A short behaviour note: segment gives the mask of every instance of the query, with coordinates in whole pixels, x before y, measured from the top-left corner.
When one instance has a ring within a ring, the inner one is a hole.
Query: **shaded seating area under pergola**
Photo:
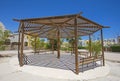
[[[102,59],[103,67],[105,64],[104,59],[103,42],[103,33],[102,29],[105,28],[105,27],[84,17],[79,14],[75,14],[71,15],[57,16],[49,17],[39,18],[23,19],[14,19],[15,21],[20,22],[19,28],[18,32],[19,30],[19,41],[20,43],[18,47],[18,54],[19,62],[20,66],[23,66],[24,64],[23,50],[24,46],[23,44],[24,42],[24,34],[26,34],[32,36],[36,38],[37,37],[44,38],[48,38],[52,40],[55,39],[57,39],[58,43],[57,44],[57,58],[60,59],[60,38],[74,38],[75,42],[74,43],[75,62],[75,73],[78,74],[79,72],[79,66],[80,62],[79,64],[80,59],[77,57],[79,57],[78,54],[78,37],[81,36],[89,36],[89,41],[91,44],[91,35],[96,32],[100,30],[101,34],[101,38],[102,52]],[[92,55],[91,52],[91,48],[89,48],[90,52],[90,56]]]

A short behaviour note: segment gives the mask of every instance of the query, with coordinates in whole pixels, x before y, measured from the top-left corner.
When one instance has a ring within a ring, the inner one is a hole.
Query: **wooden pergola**
[[[39,18],[23,19],[14,19],[15,21],[20,22],[19,29],[19,41],[20,43],[18,47],[19,61],[20,66],[23,66],[24,65],[23,60],[23,50],[24,44],[23,46],[24,40],[24,34],[25,34],[36,37],[45,38],[53,39],[56,38],[58,42],[57,46],[58,46],[57,53],[57,57],[59,60],[60,56],[60,38],[74,38],[75,40],[75,67],[76,69],[75,70],[77,75],[79,72],[79,67],[78,50],[78,36],[87,36],[88,34],[90,43],[91,41],[91,35],[96,32],[100,30],[101,32],[101,37],[102,51],[103,61],[103,65],[105,65],[104,57],[103,44],[103,33],[102,29],[105,28],[105,27],[84,17],[79,14],[74,14],[72,15],[57,16],[49,17]],[[90,50],[90,54],[91,56],[91,52]],[[91,51],[91,48],[90,49]]]

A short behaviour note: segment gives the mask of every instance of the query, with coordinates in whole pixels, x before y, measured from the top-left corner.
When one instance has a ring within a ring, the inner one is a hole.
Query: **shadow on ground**
[[[58,59],[56,54],[48,53],[41,53],[37,54],[27,55],[29,63],[26,65],[35,66],[44,67],[53,68],[66,70],[70,70],[74,72],[75,72],[75,56],[70,54],[70,53],[61,54],[61,58],[59,59]],[[92,69],[93,69],[102,65],[95,63],[91,63],[86,65],[80,66],[79,67],[79,71],[82,72]],[[79,59],[83,58],[79,56]]]

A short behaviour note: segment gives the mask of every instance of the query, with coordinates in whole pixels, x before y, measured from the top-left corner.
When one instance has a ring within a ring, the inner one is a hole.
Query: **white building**
[[[120,36],[118,36],[117,39],[117,43],[120,44]]]
[[[82,47],[87,46],[87,43],[90,41],[88,40],[79,40],[78,45],[80,46],[84,46]]]
[[[108,47],[109,46],[116,44],[120,44],[120,36],[117,37],[119,38],[113,38],[105,39],[103,40],[104,46]],[[90,41],[88,40],[79,40],[78,45],[80,46],[84,46],[82,47],[87,46],[87,43]],[[98,40],[93,40],[96,41]]]
[[[12,35],[8,38],[9,40],[9,47],[10,45],[9,49],[18,49],[18,45],[19,35],[18,33],[13,33],[15,34],[10,34]],[[26,34],[24,37],[24,49],[28,49],[29,48],[28,45],[28,39]]]
[[[13,33],[9,38],[11,43],[14,42],[18,42],[19,36],[19,34],[17,33]],[[24,42],[28,42],[28,40],[26,36],[24,38]]]
[[[104,39],[104,46],[110,46],[115,44],[119,44],[117,42],[117,38],[111,38],[107,39]]]

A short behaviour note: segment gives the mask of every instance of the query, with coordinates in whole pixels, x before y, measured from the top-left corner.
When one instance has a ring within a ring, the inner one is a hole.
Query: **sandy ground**
[[[42,77],[35,75],[37,76],[28,73],[22,72],[13,68],[9,65],[9,59],[11,58],[4,58],[4,62],[3,59],[0,59],[0,81],[66,81],[62,79],[63,80],[59,79],[55,79],[51,78]]]
[[[120,81],[120,63],[110,62],[107,61],[107,63],[110,65],[111,69],[110,67],[110,72],[107,76],[99,78],[98,78],[91,80],[86,80],[89,81]]]
[[[14,69],[14,68],[9,65],[9,60],[12,58],[10,57],[6,57],[8,58],[0,58],[0,81],[35,81],[33,80],[38,81],[82,81],[80,80],[69,80],[59,79],[44,77],[39,76],[31,74],[31,73],[22,72],[22,71]],[[110,65],[110,72],[107,76],[99,78],[96,78],[92,80],[83,80],[86,81],[120,81],[120,71],[119,73],[120,69],[120,63],[113,62],[109,61],[105,62]],[[15,56],[17,55],[13,56],[12,57],[17,57]],[[120,57],[116,57],[119,58],[120,58]]]

